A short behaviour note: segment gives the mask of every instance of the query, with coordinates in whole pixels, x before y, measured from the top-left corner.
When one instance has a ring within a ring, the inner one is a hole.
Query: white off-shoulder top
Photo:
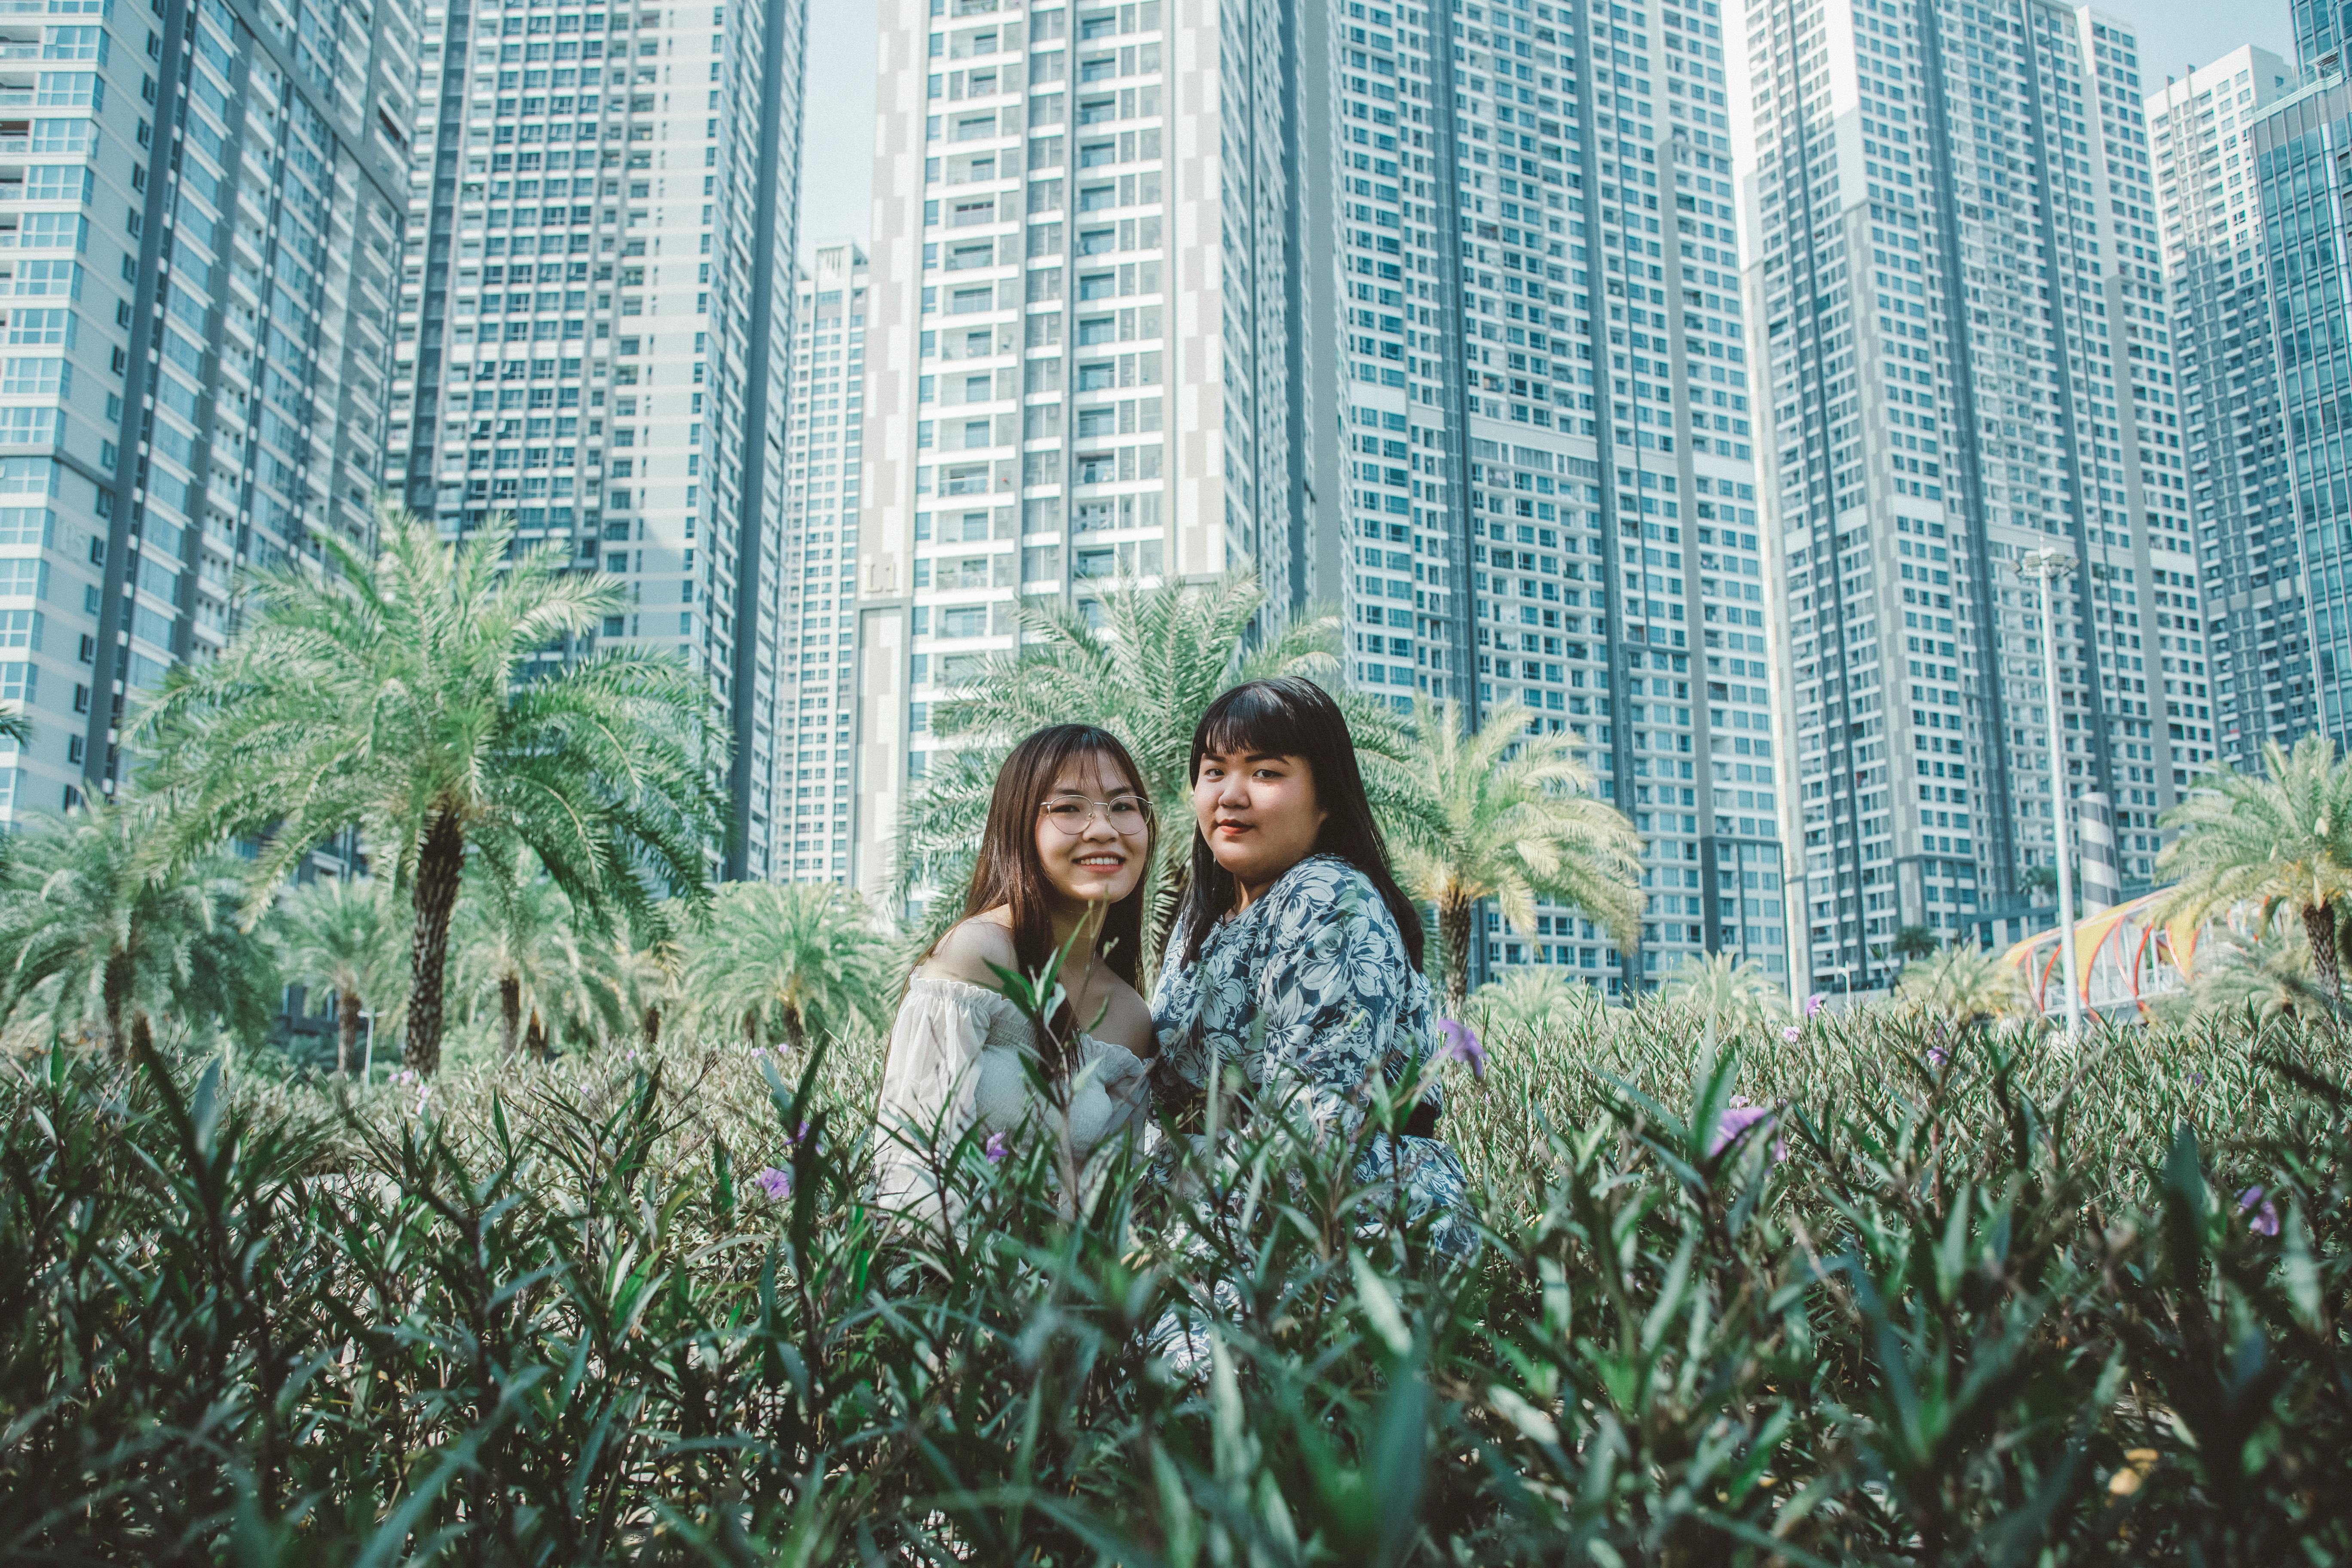
[[[1034,1096],[1024,1059],[1034,1053],[1034,1030],[1013,1002],[992,989],[956,979],[919,977],[912,982],[896,1019],[886,1059],[877,1121],[877,1198],[882,1207],[939,1213],[939,1194],[921,1151],[950,1148],[974,1126],[1009,1138],[1058,1136],[1043,1120],[1053,1113]],[[1073,1075],[1071,1137],[1078,1160],[1146,1117],[1148,1065],[1125,1047],[1083,1035]]]

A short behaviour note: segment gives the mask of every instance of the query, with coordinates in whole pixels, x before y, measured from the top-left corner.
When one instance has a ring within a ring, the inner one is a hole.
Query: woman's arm
[[[996,983],[985,965],[1000,946],[1008,963],[1012,948],[1010,933],[986,921],[968,921],[954,929],[922,967],[901,1005],[891,1033],[877,1107],[876,1160],[880,1197],[887,1204],[920,1203],[935,1198],[934,1163],[942,1160],[971,1126],[981,1077],[980,1058],[988,1033],[983,999],[950,981],[994,991]]]
[[[1256,1001],[1263,1034],[1266,1084],[1271,1088],[1287,1079],[1297,1086],[1313,1120],[1344,1136],[1353,1136],[1362,1115],[1367,1079],[1380,1073],[1412,996],[1413,972],[1391,916],[1370,881],[1349,867],[1320,861],[1303,867],[1269,893],[1267,954],[1259,976]]]

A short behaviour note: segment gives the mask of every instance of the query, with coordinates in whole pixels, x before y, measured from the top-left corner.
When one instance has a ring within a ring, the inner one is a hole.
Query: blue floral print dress
[[[1177,967],[1188,933],[1178,929],[1151,1000],[1159,1051],[1152,1071],[1154,1095],[1162,1104],[1180,1104],[1205,1094],[1212,1058],[1221,1060],[1220,1079],[1250,1095],[1297,1093],[1306,1115],[1334,1136],[1353,1137],[1364,1113],[1360,1092],[1376,1068],[1393,1084],[1413,1076],[1437,1046],[1428,983],[1412,965],[1391,911],[1368,878],[1344,859],[1317,855],[1297,864],[1258,900],[1207,934],[1193,965]],[[1394,1179],[1403,1185],[1409,1221],[1435,1212],[1432,1240],[1445,1253],[1465,1257],[1476,1247],[1465,1200],[1465,1173],[1451,1148],[1434,1138],[1377,1133],[1367,1141],[1354,1174],[1366,1184]],[[1433,1085],[1423,1105],[1442,1110],[1441,1091]]]

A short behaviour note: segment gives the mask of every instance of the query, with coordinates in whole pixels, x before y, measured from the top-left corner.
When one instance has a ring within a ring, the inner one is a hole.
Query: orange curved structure
[[[2195,954],[2208,921],[2160,921],[2158,912],[2173,890],[2168,887],[2107,909],[2076,922],[2074,931],[2078,973],[2070,978],[2084,1008],[2101,1013],[2127,1005],[2144,1014],[2148,1000],[2184,989],[2194,976]],[[2004,955],[2004,963],[2021,971],[2029,994],[2044,1016],[2064,1011],[2064,992],[2053,989],[2053,982],[2069,983],[2060,975],[2063,948],[2061,931],[2054,929],[2020,940]]]

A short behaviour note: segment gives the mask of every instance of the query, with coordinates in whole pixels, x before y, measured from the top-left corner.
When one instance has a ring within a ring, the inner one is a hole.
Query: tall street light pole
[[[2053,801],[2062,959],[2064,973],[2065,1010],[2069,1044],[2079,1044],[2082,1033],[2081,1003],[2075,938],[2075,912],[2070,824],[2071,799],[2066,792],[2063,761],[2059,679],[2054,628],[2054,595],[2058,583],[2076,570],[2073,556],[2053,548],[2030,552],[2014,563],[2020,578],[2040,584],[2042,647],[2043,658],[2050,774]]]

